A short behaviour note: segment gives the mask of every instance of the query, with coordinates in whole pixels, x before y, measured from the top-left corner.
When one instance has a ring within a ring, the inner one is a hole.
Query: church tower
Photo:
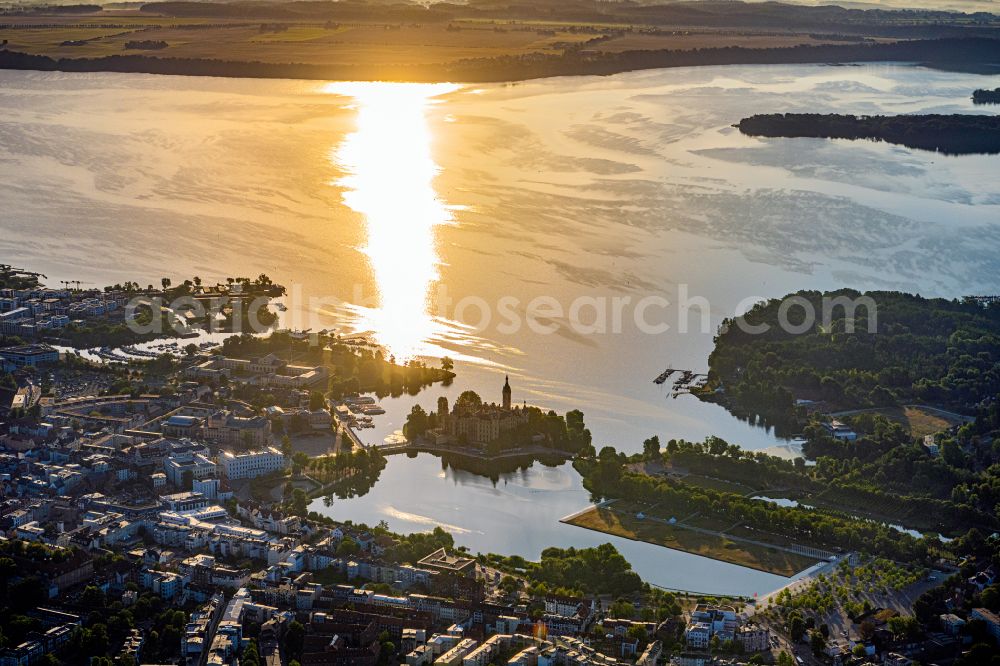
[[[511,410],[511,388],[509,384],[509,376],[505,376],[505,383],[502,390],[502,405],[505,410]]]

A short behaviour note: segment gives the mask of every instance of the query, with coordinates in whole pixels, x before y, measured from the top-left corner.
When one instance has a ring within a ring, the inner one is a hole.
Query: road
[[[905,404],[903,408],[912,408],[921,409],[933,413],[964,423],[969,423],[975,420],[976,417],[960,414],[939,408],[927,405],[915,404]],[[877,412],[879,408],[864,408],[860,409],[846,410],[828,413],[828,416],[835,417],[847,416],[870,412]]]

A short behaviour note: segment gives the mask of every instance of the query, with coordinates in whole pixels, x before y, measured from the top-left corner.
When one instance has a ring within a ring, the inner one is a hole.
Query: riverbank
[[[1000,71],[1000,67],[990,64],[1000,62],[1000,40],[984,38],[945,38],[882,43],[807,45],[773,48],[724,47],[683,50],[631,50],[611,53],[569,50],[559,54],[532,53],[530,57],[505,55],[492,58],[472,58],[449,62],[413,65],[276,63],[208,58],[159,57],[150,55],[114,55],[99,57],[59,58],[0,49],[0,69],[75,72],[114,72],[238,78],[264,78],[318,80],[434,82],[447,81],[474,83],[504,82],[573,75],[609,75],[638,70],[696,66],[824,63],[835,64],[874,62],[913,62],[951,70],[960,69]]]

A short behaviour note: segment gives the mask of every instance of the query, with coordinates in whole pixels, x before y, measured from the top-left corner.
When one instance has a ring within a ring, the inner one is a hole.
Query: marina
[[[683,370],[668,368],[653,380],[654,385],[664,385],[670,377],[675,374],[680,373],[680,375],[673,383],[671,393],[671,398],[676,398],[680,395],[686,394],[704,387],[707,382],[708,378],[707,374],[698,373],[688,370]]]

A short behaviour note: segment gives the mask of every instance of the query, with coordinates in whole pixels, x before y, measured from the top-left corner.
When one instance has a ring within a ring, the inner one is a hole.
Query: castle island
[[[512,392],[508,375],[501,390],[501,403],[485,403],[475,391],[463,391],[449,410],[449,400],[443,396],[438,398],[436,411],[427,412],[419,405],[414,405],[403,430],[411,447],[446,447],[466,453],[495,456],[505,453],[530,453],[537,449],[546,452],[558,451],[571,455],[590,445],[590,434],[583,425],[582,413],[573,410],[564,417],[527,404],[513,405]]]

